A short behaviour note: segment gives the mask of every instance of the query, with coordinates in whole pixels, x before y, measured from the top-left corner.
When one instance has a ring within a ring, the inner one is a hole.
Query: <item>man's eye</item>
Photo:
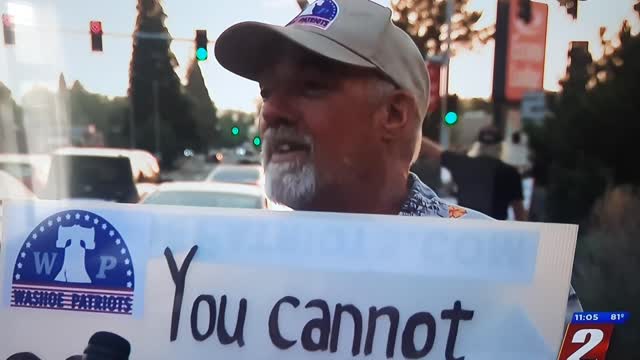
[[[317,81],[305,81],[303,84],[303,90],[304,94],[309,95],[320,95],[326,92],[329,88],[327,84],[323,82]]]

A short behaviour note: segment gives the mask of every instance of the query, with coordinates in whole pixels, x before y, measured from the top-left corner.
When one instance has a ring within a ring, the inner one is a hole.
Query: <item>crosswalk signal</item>
[[[206,30],[196,30],[196,36],[195,40],[196,46],[196,51],[195,56],[198,61],[202,61],[207,60],[208,56],[208,51],[207,47],[208,43],[207,32]]]
[[[12,16],[8,14],[2,14],[2,20],[4,37],[4,41],[5,45],[14,45],[15,43],[15,27]]]
[[[93,52],[103,52],[103,45],[102,38],[103,32],[102,25],[101,21],[90,21],[91,46]]]

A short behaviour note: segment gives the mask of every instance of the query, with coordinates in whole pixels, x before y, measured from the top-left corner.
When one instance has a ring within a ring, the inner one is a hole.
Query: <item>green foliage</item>
[[[4,84],[0,82],[0,152],[11,152],[15,153],[20,152],[25,152],[26,150],[25,131],[23,121],[23,111],[16,103],[12,97],[11,92]]]
[[[68,93],[69,113],[71,126],[77,128],[85,128],[89,125],[94,124],[97,130],[105,135],[105,146],[114,147],[130,147],[129,120],[130,115],[129,108],[129,104],[127,98],[119,97],[111,99],[103,95],[92,93],[86,90],[79,81],[75,81]],[[62,88],[58,91],[65,92],[66,90]]]
[[[169,33],[164,23],[166,17],[159,0],[138,0],[137,6],[138,14],[136,21],[135,32],[167,37],[166,39],[134,37],[132,58],[129,73],[129,95],[132,104],[136,130],[136,146],[154,152],[158,150],[161,154],[161,159],[165,166],[171,166],[175,158],[181,153],[184,148],[191,148],[199,143],[195,121],[193,116],[191,104],[183,90],[178,77],[174,70],[177,65],[177,61],[170,49]],[[163,130],[159,137],[155,136],[155,124],[157,115],[158,127]],[[158,139],[160,148],[156,150],[156,139]]]
[[[605,53],[602,59],[593,62],[589,54],[578,49],[572,50],[566,78],[561,81],[562,90],[551,104],[552,115],[539,127],[528,125],[529,144],[534,152],[534,174],[537,184],[548,188],[547,209],[547,221],[577,223],[582,227],[576,251],[573,283],[586,310],[598,311],[623,310],[638,313],[640,301],[640,289],[635,278],[640,271],[640,242],[640,223],[637,216],[640,211],[640,170],[637,165],[638,139],[640,132],[640,102],[636,100],[640,89],[640,34],[633,35],[629,24],[625,22],[618,35],[619,45],[613,46],[612,42],[605,39],[606,31],[602,28],[601,35]],[[637,319],[617,330],[611,345],[611,359],[632,359],[637,353],[636,345],[640,340]]]
[[[254,132],[252,132],[256,119],[254,114],[231,110],[227,110],[222,112],[219,116],[218,122],[219,130],[218,146],[223,147],[236,147],[253,140]],[[236,125],[240,130],[239,135],[235,136],[232,135],[231,130]]]
[[[217,110],[215,106],[212,102],[198,62],[195,58],[187,71],[187,83],[185,90],[191,102],[197,130],[198,142],[193,148],[201,151],[205,151],[209,148],[215,147],[219,137],[216,127],[218,122],[217,114]]]
[[[392,0],[391,5],[394,13],[393,18],[394,23],[409,34],[424,55],[432,56],[444,52],[444,37],[447,21],[446,14],[447,0]],[[492,37],[494,32],[493,27],[479,29],[475,26],[483,13],[468,11],[467,6],[470,0],[455,0],[452,22],[452,42],[455,44],[469,46],[478,41],[484,43]]]

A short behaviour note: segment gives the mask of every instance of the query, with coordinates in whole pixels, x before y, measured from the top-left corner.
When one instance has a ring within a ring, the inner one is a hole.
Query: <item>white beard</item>
[[[316,173],[314,165],[310,162],[302,164],[294,162],[287,162],[285,163],[269,163],[265,165],[265,188],[267,195],[271,200],[285,205],[293,209],[299,209],[304,207],[313,199],[316,189]]]

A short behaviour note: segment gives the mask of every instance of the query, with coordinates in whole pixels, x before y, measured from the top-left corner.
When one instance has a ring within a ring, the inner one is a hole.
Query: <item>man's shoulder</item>
[[[415,174],[411,173],[409,177],[408,186],[408,196],[401,208],[400,215],[411,216],[434,216],[442,218],[450,218],[457,219],[461,218],[468,219],[479,219],[492,220],[489,216],[483,214],[477,211],[466,208],[440,198],[434,191],[420,180]]]

